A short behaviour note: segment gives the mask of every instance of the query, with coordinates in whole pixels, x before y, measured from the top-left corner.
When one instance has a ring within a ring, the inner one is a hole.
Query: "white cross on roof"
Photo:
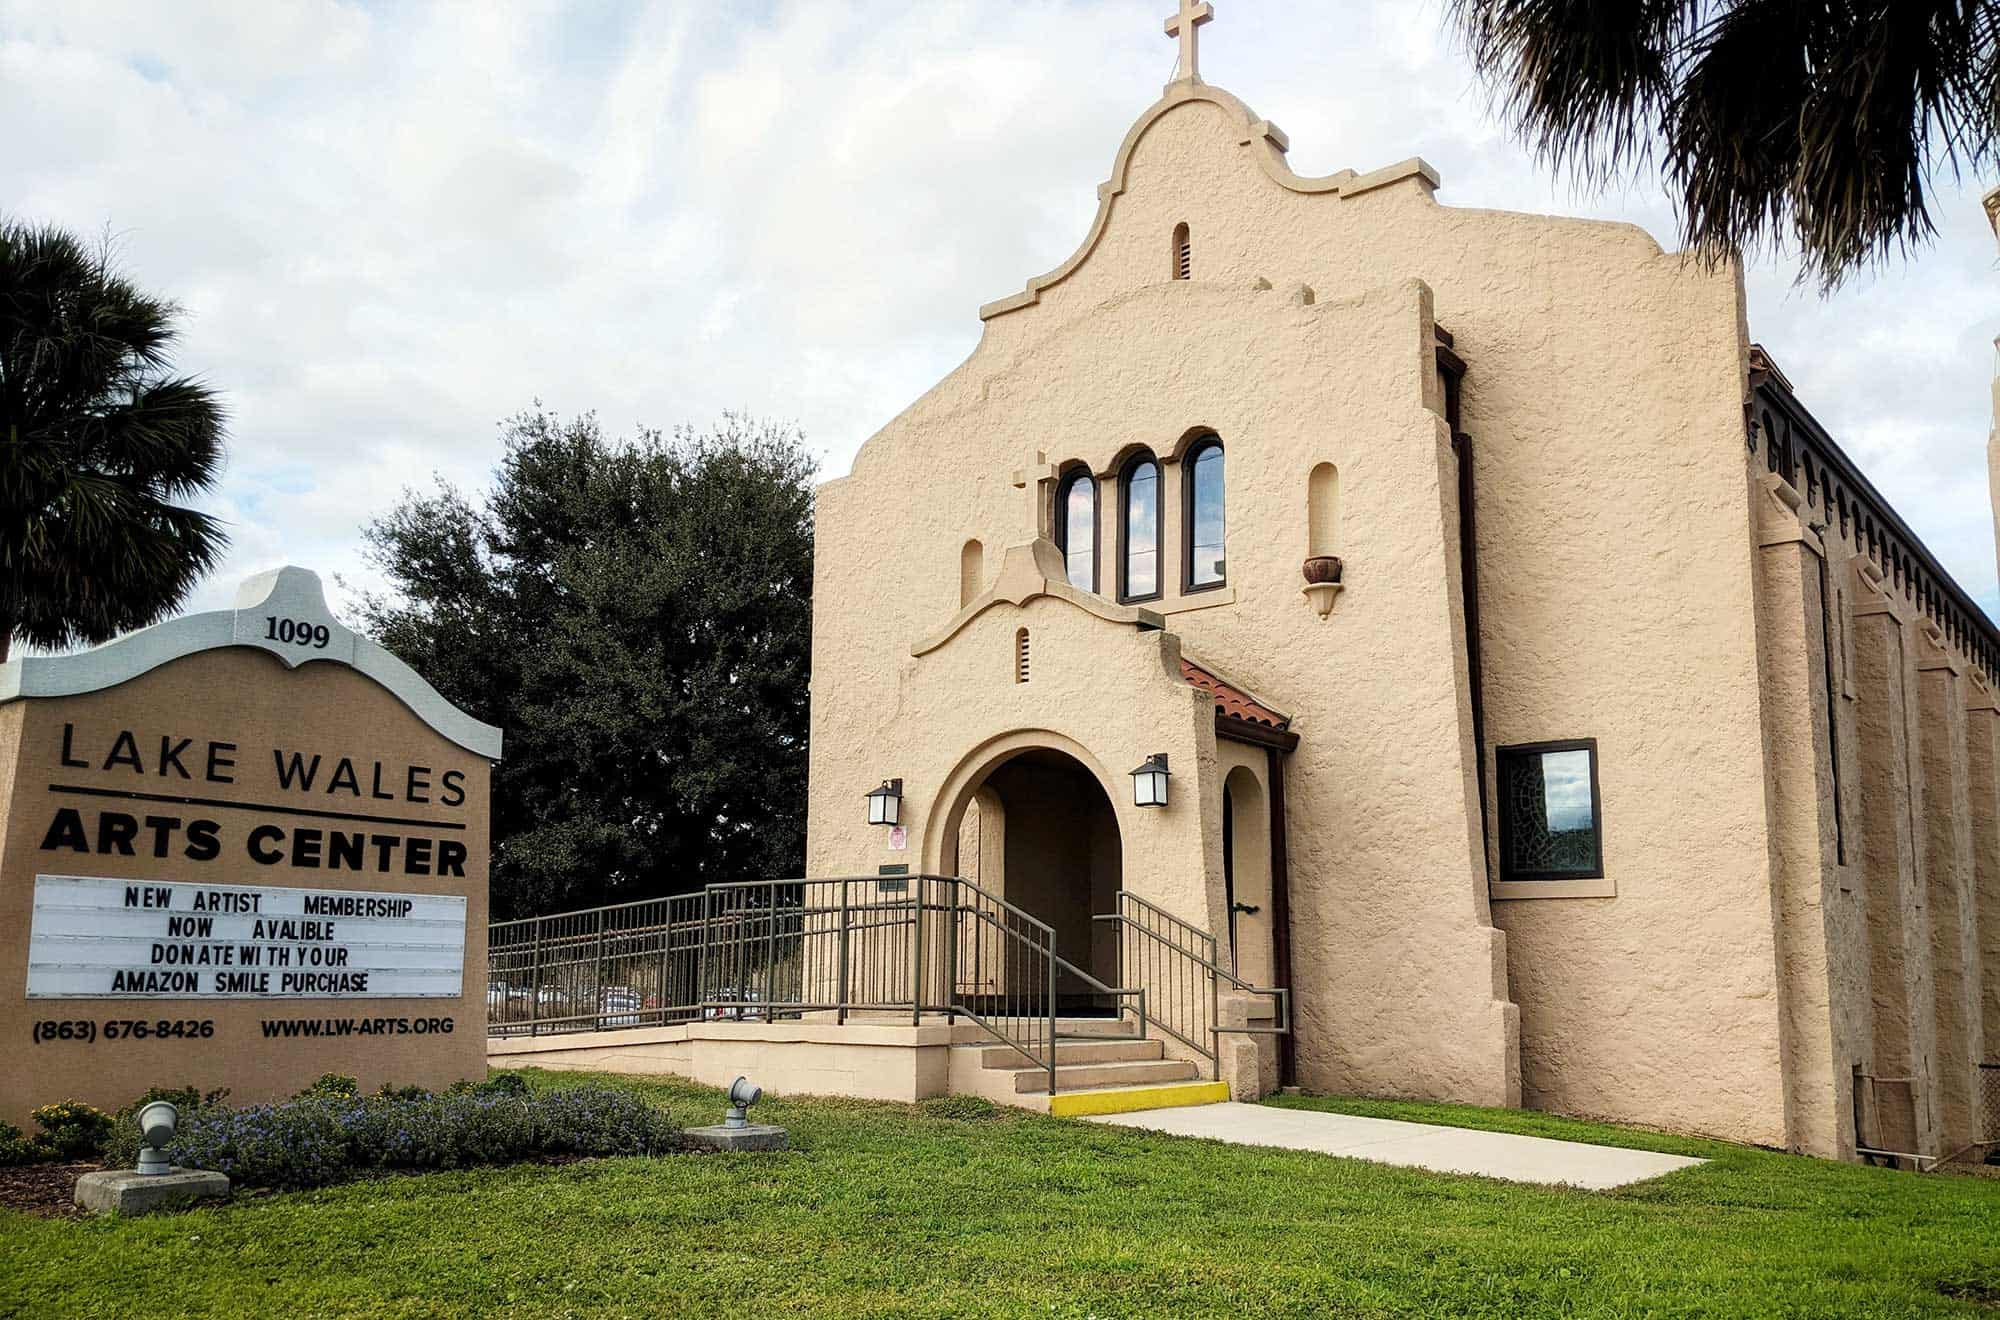
[[[1174,81],[1199,81],[1197,28],[1213,19],[1213,9],[1208,0],[1179,0],[1179,11],[1164,22],[1167,36],[1179,38],[1179,54]]]

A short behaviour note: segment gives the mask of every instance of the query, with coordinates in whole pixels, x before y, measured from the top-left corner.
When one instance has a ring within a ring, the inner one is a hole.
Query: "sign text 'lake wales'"
[[[97,776],[91,784],[49,783],[51,794],[115,799],[129,805],[88,808],[66,805],[53,808],[40,844],[43,853],[166,858],[233,864],[242,857],[259,866],[286,865],[298,869],[464,877],[466,843],[444,835],[464,829],[459,822],[419,820],[384,814],[392,803],[460,808],[466,799],[464,771],[409,763],[393,764],[283,747],[264,748],[280,800],[264,803],[205,797],[193,789],[237,784],[246,753],[234,742],[121,729],[103,746],[86,746],[73,724],[64,724],[58,763],[62,771],[85,771]],[[234,825],[222,816],[242,812],[340,822],[321,826],[267,820]]]

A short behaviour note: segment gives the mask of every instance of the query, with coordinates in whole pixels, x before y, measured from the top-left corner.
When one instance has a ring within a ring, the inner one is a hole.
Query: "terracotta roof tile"
[[[1180,662],[1183,678],[1192,685],[1209,693],[1215,700],[1218,711],[1223,716],[1280,730],[1287,729],[1289,718],[1261,704],[1248,695],[1197,664],[1183,658]]]

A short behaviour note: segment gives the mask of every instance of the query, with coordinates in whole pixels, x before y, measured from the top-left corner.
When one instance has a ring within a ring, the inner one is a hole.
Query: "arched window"
[[[1155,599],[1161,594],[1160,570],[1162,525],[1160,515],[1160,468],[1151,454],[1141,453],[1128,460],[1121,472],[1119,515],[1120,599],[1124,601]]]
[[[1194,444],[1183,461],[1185,548],[1183,559],[1185,589],[1190,591],[1222,586],[1226,578],[1225,551],[1225,490],[1223,446],[1218,438],[1210,435]]]
[[[1053,538],[1063,554],[1069,584],[1083,591],[1095,592],[1097,588],[1097,485],[1089,470],[1080,468],[1062,479],[1057,488]]]
[[[1171,250],[1171,279],[1176,280],[1191,280],[1191,242],[1189,226],[1184,222],[1177,225],[1173,232]]]

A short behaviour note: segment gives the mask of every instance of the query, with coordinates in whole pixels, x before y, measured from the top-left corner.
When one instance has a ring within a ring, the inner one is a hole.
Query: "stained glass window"
[[[1500,822],[1501,880],[1548,880],[1597,878],[1603,875],[1595,741],[1581,740],[1498,748],[1496,757]]]

